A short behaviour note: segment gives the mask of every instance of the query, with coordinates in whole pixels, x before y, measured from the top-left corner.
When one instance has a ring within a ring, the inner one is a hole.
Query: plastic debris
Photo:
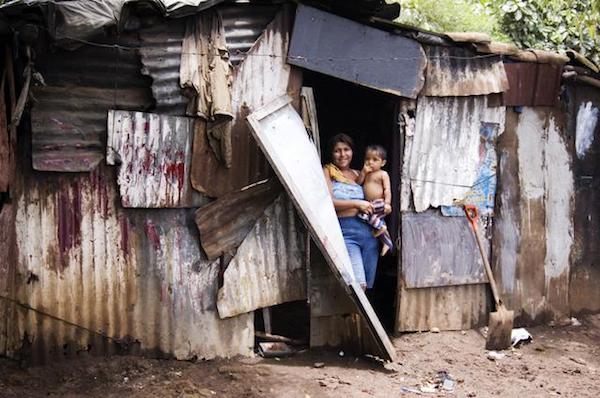
[[[317,362],[313,364],[314,368],[323,368],[325,365],[325,363],[321,362]]]
[[[573,317],[570,318],[571,326],[581,326],[582,324],[577,318]]]
[[[487,358],[493,361],[499,360],[505,358],[506,354],[496,351],[489,351],[487,354]]]
[[[532,337],[531,335],[526,329],[522,328],[517,328],[512,330],[511,335],[511,343],[512,347],[517,347],[522,344],[531,342],[533,338]]]

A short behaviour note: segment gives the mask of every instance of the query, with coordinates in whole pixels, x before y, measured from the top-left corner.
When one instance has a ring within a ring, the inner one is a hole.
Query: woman
[[[378,257],[378,240],[373,236],[370,226],[356,217],[360,213],[372,214],[373,210],[371,203],[365,200],[362,187],[357,182],[359,172],[350,168],[353,154],[353,140],[345,134],[337,134],[329,141],[329,146],[332,162],[324,166],[324,172],[349,255],[356,280],[364,290],[373,287],[376,272]]]

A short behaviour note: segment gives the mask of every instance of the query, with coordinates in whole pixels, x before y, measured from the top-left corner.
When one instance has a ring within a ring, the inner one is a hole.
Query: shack
[[[491,303],[478,250],[461,208],[464,203],[477,205],[484,219],[489,252],[508,307],[515,311],[519,325],[562,321],[580,313],[600,311],[598,252],[593,242],[598,230],[596,170],[600,75],[597,66],[573,51],[562,54],[520,50],[477,34],[427,32],[392,22],[398,10],[382,1],[340,2],[123,0],[101,1],[15,0],[0,7],[2,39],[0,131],[0,354],[42,363],[75,356],[125,353],[184,359],[253,355],[257,332],[286,335],[309,343],[311,347],[344,346],[392,360],[395,352],[387,334],[432,329],[457,330],[483,326]],[[327,159],[326,140],[342,130],[354,136],[358,155],[367,144],[378,143],[388,148],[394,207],[389,223],[398,250],[380,261],[376,285],[369,300],[352,281],[332,206],[323,196],[320,164]]]

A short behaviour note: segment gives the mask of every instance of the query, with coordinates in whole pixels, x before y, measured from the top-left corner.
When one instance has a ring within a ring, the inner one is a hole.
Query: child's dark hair
[[[366,147],[365,153],[366,153],[370,151],[373,151],[377,153],[382,160],[387,160],[387,151],[380,145],[370,145]]]
[[[354,143],[351,137],[346,134],[342,133],[338,133],[329,140],[328,145],[328,154],[330,158],[331,156],[334,148],[336,144],[341,143],[343,143],[347,145],[353,150],[354,150]]]

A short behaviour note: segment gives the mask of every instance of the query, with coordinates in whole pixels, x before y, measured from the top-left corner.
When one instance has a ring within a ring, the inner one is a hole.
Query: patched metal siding
[[[404,284],[407,288],[419,288],[471,284],[487,282],[481,257],[470,225],[465,217],[446,217],[433,210],[421,214],[413,213],[402,213],[402,272]]]
[[[45,171],[61,171],[68,172],[89,171],[95,168],[104,158],[106,139],[106,120],[107,110],[111,108],[134,110],[144,110],[153,106],[149,80],[141,75],[139,56],[136,51],[108,47],[86,46],[72,52],[60,50],[56,53],[49,53],[46,59],[40,59],[36,64],[47,85],[33,88],[34,101],[31,113],[32,127],[32,159],[34,169]]]
[[[169,116],[147,113],[109,110],[108,118],[107,163],[111,165],[119,164],[118,184],[120,188],[121,204],[125,207],[155,208],[160,207],[199,207],[209,201],[191,188],[190,177],[192,145],[194,119],[185,117]]]
[[[102,166],[89,174],[73,176],[58,175],[30,176],[25,178],[24,189],[15,199],[18,204],[16,228],[17,255],[17,301],[42,311],[45,315],[19,307],[15,344],[10,350],[33,356],[35,362],[72,357],[81,352],[104,354],[123,352],[190,359],[252,354],[254,334],[252,313],[224,320],[218,317],[216,306],[219,264],[207,261],[201,252],[198,234],[193,222],[193,210],[172,209],[145,211],[120,208],[113,169]]]
[[[431,96],[460,96],[483,95],[502,92],[508,90],[508,79],[502,62],[499,56],[478,55],[472,50],[459,47],[444,47],[430,46],[425,49],[428,61],[426,71],[425,84],[420,95]]]
[[[480,130],[482,122],[496,123],[501,127],[504,123],[505,107],[488,107],[488,98],[484,96],[473,96],[469,97],[420,97],[417,103],[417,110],[414,133],[411,137],[407,135],[404,161],[407,165],[402,184],[410,184],[415,210],[420,213],[430,207],[447,206],[452,205],[455,199],[463,199],[476,180],[480,159],[479,149],[480,145]]]
[[[169,115],[184,116],[188,100],[182,93],[180,86],[180,70],[182,43],[186,24],[181,20],[166,20],[149,28],[140,31],[140,54],[143,67],[140,72],[152,78],[152,93],[155,103],[154,112]]]
[[[224,274],[223,287],[219,290],[218,305],[219,315],[224,318],[290,301],[306,299],[306,295],[305,232],[296,216],[294,208],[287,195],[283,195],[267,208],[239,247],[235,256],[229,264]]]

